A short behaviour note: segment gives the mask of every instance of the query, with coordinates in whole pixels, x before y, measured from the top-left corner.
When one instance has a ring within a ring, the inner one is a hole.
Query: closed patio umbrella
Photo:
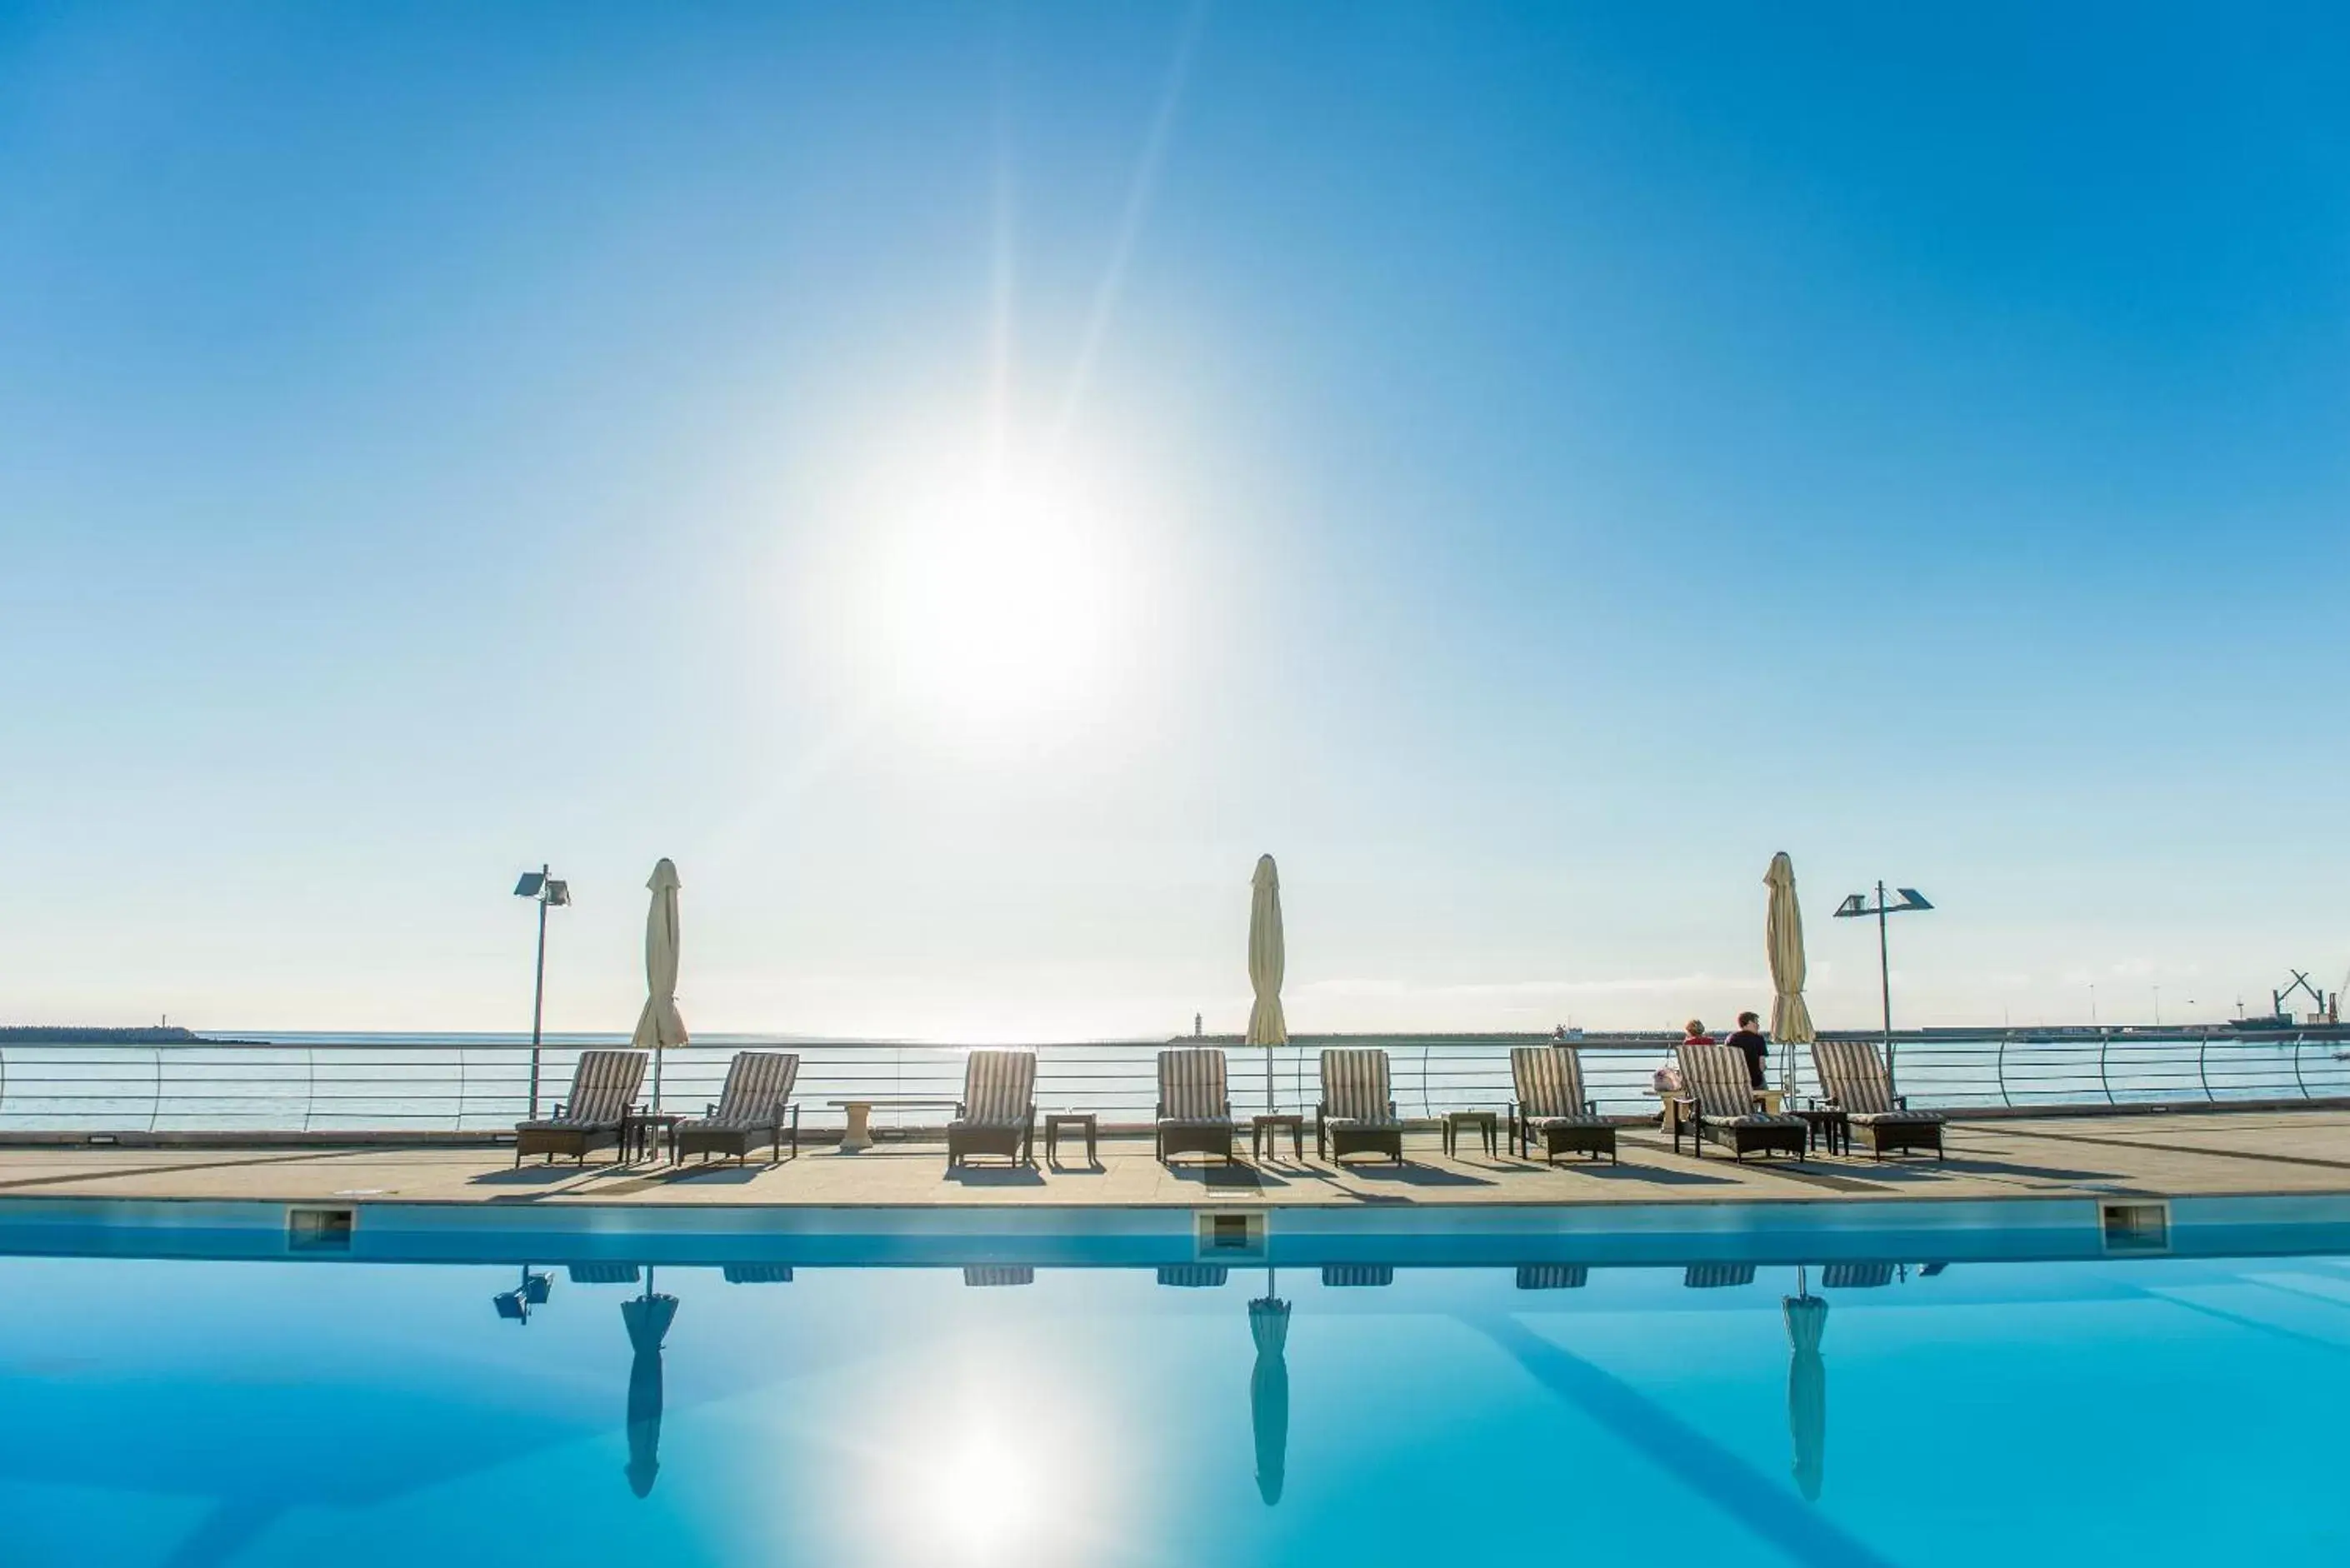
[[[1769,891],[1766,919],[1766,944],[1774,989],[1771,1034],[1780,1049],[1783,1086],[1790,1096],[1794,1092],[1794,1045],[1813,1044],[1816,1035],[1803,993],[1805,979],[1805,959],[1800,909],[1790,857],[1783,851],[1773,856],[1765,879]]]
[[[1279,1502],[1284,1484],[1286,1443],[1289,1421],[1289,1382],[1285,1358],[1285,1343],[1291,1304],[1274,1296],[1274,1274],[1268,1270],[1268,1295],[1250,1302],[1248,1311],[1251,1333],[1256,1352],[1250,1386],[1257,1481],[1263,1501],[1269,1506]]]
[[[629,1455],[626,1473],[631,1490],[639,1499],[650,1495],[660,1468],[658,1453],[664,1399],[662,1343],[678,1310],[678,1298],[652,1291],[652,1270],[648,1266],[644,1295],[623,1303],[621,1309],[633,1352],[627,1403],[627,1435]]]
[[[657,864],[647,885],[651,896],[646,931],[646,966],[648,998],[636,1026],[631,1044],[653,1053],[654,1067],[652,1109],[660,1110],[662,1054],[666,1049],[687,1044],[689,1036],[677,1004],[676,992],[679,972],[679,877],[673,863],[664,857]]]
[[[1828,1310],[1827,1301],[1809,1295],[1800,1270],[1798,1295],[1782,1300],[1793,1355],[1788,1379],[1788,1410],[1793,1449],[1792,1471],[1797,1489],[1806,1501],[1816,1501],[1823,1488],[1826,1413],[1825,1372],[1820,1348]]]
[[[1262,855],[1254,869],[1248,943],[1248,973],[1254,995],[1244,1044],[1266,1047],[1266,1111],[1274,1110],[1274,1048],[1289,1043],[1280,993],[1286,961],[1277,870],[1273,856]]]

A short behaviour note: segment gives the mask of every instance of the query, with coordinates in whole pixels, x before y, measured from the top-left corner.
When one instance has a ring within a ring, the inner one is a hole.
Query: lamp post
[[[571,902],[567,881],[552,877],[545,863],[537,872],[524,872],[514,889],[515,896],[532,898],[537,904],[537,935],[528,1096],[530,1120],[537,1117],[540,1084],[546,914],[549,906],[567,906]]]
[[[1885,884],[1880,880],[1876,884],[1874,903],[1865,892],[1847,896],[1834,912],[1834,918],[1856,918],[1874,915],[1878,922],[1880,941],[1880,975],[1884,1035],[1888,1075],[1892,1073],[1892,1047],[1889,992],[1889,962],[1886,921],[1890,913],[1929,910],[1934,907],[1914,888],[1901,888],[1894,890],[1898,896],[1898,902],[1888,901]]]

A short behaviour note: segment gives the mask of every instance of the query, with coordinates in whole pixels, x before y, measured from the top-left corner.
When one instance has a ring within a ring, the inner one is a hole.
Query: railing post
[[[306,1062],[306,1094],[302,1130],[306,1133],[310,1130],[314,1120],[316,1087],[316,1060],[314,1045],[305,1045]]]
[[[162,1087],[162,1049],[159,1046],[153,1048],[153,1076],[151,1104],[151,1114],[148,1131],[152,1134],[158,1125]]]
[[[2110,1106],[2116,1103],[2108,1075],[2108,1055],[2110,1042],[2110,1033],[2100,1030],[2099,1074],[2102,1090]]]
[[[2199,1079],[2200,1084],[2205,1102],[2211,1103],[2213,1099],[2208,1079],[2208,1050],[2209,1037],[2207,1033],[2200,1038],[2198,1057]]]
[[[1898,1054],[1898,1044],[1888,1033],[1887,1040],[1887,1068],[1888,1091],[1898,1096],[1898,1070],[1896,1064]]]
[[[2011,1036],[2002,1031],[1995,1061],[1995,1072],[2000,1098],[2002,1108],[2012,1108],[2012,1102],[2010,1096],[2004,1072],[2004,1056]]]
[[[457,1047],[459,1060],[459,1082],[455,1114],[452,1125],[452,1131],[462,1132],[466,1100],[467,1084],[467,1052],[462,1044]]]
[[[2297,1090],[2303,1100],[2310,1098],[2302,1070],[2302,1054],[2305,1037],[2298,1034],[2294,1037],[2293,1054],[2293,1065]],[[5,1099],[5,1073],[0,1071],[0,1099]]]

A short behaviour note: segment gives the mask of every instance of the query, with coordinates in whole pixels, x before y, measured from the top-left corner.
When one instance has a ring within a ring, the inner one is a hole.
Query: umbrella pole
[[[654,1052],[654,1067],[651,1108],[655,1114],[660,1114],[661,1103],[661,1075],[665,1051],[656,1044]]]
[[[1265,1106],[1267,1114],[1273,1114],[1275,1110],[1274,1082],[1274,1050],[1269,1043],[1265,1047],[1265,1085],[1266,1096]]]

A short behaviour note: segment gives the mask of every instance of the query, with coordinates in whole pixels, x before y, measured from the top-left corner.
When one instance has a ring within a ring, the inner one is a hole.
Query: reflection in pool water
[[[454,1265],[1,1258],[0,1500],[15,1561],[146,1564],[503,1563],[540,1554],[690,1563],[1417,1563],[1545,1520],[1593,1556],[1702,1547],[1805,1563],[1970,1565],[1995,1541],[2004,1562],[2338,1561],[2327,1415],[2350,1389],[2350,1264],[2308,1258],[1961,1264],[1399,1267],[1371,1260],[1321,1268],[832,1268],[594,1262]],[[1835,1358],[1836,1465],[1828,1469],[1828,1353]]]

